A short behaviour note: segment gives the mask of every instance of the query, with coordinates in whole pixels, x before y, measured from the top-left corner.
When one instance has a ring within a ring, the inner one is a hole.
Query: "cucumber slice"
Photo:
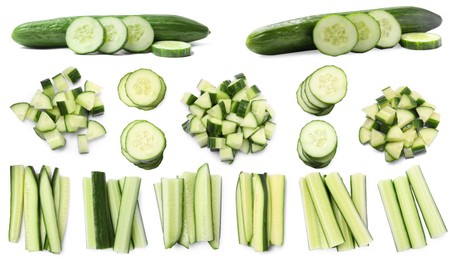
[[[119,97],[120,100],[125,104],[130,107],[134,107],[136,106],[131,100],[126,93],[126,84],[127,80],[131,73],[127,73],[121,78],[118,85],[117,90]]]
[[[66,43],[71,50],[78,54],[86,54],[94,52],[98,50],[102,45],[104,41],[105,32],[103,27],[100,22],[96,19],[92,17],[87,17],[83,16],[85,17],[80,17],[73,20],[66,31]]]
[[[399,43],[402,34],[401,27],[399,23],[393,15],[388,12],[384,10],[375,10],[367,13],[377,20],[380,26],[381,36],[380,34],[380,39],[377,44],[377,48],[389,48],[393,47]]]
[[[112,54],[122,49],[128,39],[128,30],[126,26],[120,18],[114,17],[103,17],[99,19],[99,20],[105,31],[105,40],[99,49],[100,52],[107,54]]]
[[[374,48],[378,42],[380,38],[381,34],[380,27],[379,23],[371,16],[366,13],[354,13],[346,16],[346,18],[353,22],[358,32],[358,41],[354,47],[353,46],[352,52],[362,53],[370,50]]]
[[[314,43],[317,49],[321,52],[328,55],[335,56],[341,55],[350,52],[358,42],[358,33],[356,28],[354,24],[348,19],[341,15],[333,14],[324,17],[317,22],[313,31],[313,37]]]
[[[336,132],[332,126],[328,123],[324,121],[318,120],[313,120],[304,126],[301,131],[299,139],[302,147],[305,152],[310,156],[314,158],[322,158],[329,155],[335,151],[337,147],[337,136]]]
[[[124,150],[133,158],[140,161],[151,161],[157,158],[162,155],[164,150],[166,146],[166,140],[163,132],[157,127],[153,124],[147,121],[139,121],[132,125],[126,135],[125,139],[125,143]]]
[[[140,16],[127,16],[122,19],[122,22],[126,25],[128,34],[127,41],[123,48],[127,51],[134,53],[143,52],[148,51],[154,40],[154,31],[152,27],[149,22]]]
[[[346,75],[343,70],[338,67],[331,65],[327,65],[316,70],[310,77],[307,88],[315,97],[317,99],[324,103],[330,105],[335,104],[339,102],[345,97],[347,90],[347,79]]]
[[[151,49],[154,54],[161,57],[183,57],[190,56],[191,54],[191,44],[185,42],[179,41],[157,41],[152,44]]]
[[[441,37],[439,35],[432,33],[406,33],[401,35],[400,45],[405,48],[413,50],[426,50],[435,49],[441,47],[442,43]]]
[[[151,70],[147,69],[138,69],[130,74],[125,83],[125,92],[127,96],[136,106],[141,107],[155,107],[162,101],[163,97],[161,93],[166,91],[166,86],[161,77]]]

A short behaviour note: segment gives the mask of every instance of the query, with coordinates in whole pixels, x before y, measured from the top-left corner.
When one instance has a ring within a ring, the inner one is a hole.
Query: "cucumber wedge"
[[[438,48],[442,46],[442,41],[440,36],[436,34],[432,33],[405,33],[407,34],[402,34],[400,42],[400,45],[405,48],[413,50],[429,50]]]

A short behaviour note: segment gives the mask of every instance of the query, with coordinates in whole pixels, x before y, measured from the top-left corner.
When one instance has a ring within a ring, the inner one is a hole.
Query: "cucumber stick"
[[[84,200],[85,216],[85,222],[86,244],[86,249],[96,249],[96,245],[95,224],[94,218],[93,197],[93,191],[92,182],[91,178],[85,177],[84,176],[83,181]]]
[[[284,242],[284,212],[285,204],[284,206],[285,198],[285,175],[275,174],[277,175],[267,175],[267,179],[268,195],[269,218],[269,242],[273,245],[282,246]]]
[[[11,165],[10,168],[10,185],[11,189],[10,192],[10,216],[9,227],[8,240],[11,242],[18,243],[20,236],[22,223],[24,202],[24,187],[25,169],[23,165]]]
[[[258,252],[263,252],[268,250],[268,226],[267,222],[268,212],[268,198],[266,180],[266,174],[253,174],[252,178],[253,194],[253,237],[251,242],[251,246]]]
[[[195,184],[194,200],[195,214],[196,236],[196,241],[210,241],[214,239],[213,228],[212,207],[211,184],[210,172],[208,164],[203,164],[198,170],[196,175]]]
[[[131,235],[132,227],[134,220],[134,214],[136,210],[137,203],[139,191],[140,189],[141,179],[137,177],[126,177],[124,183],[122,194],[120,207],[118,217],[117,228],[114,241],[113,250],[119,253],[128,253],[130,248]]]
[[[182,226],[183,214],[182,208],[183,204],[183,187],[184,183],[182,179],[178,179],[163,178],[161,181],[162,210],[163,227],[163,231],[164,241],[165,248],[171,248],[179,239]]]
[[[440,236],[446,233],[447,229],[442,217],[433,197],[419,165],[416,165],[409,168],[406,172],[409,181],[413,191],[415,197],[424,220],[426,226],[431,238],[435,238]]]
[[[411,246],[406,227],[403,218],[394,186],[392,180],[383,180],[378,183],[378,187],[381,197],[390,228],[393,236],[395,245],[397,252],[407,250],[411,248]]]
[[[24,185],[24,217],[25,239],[25,246],[26,250],[30,252],[39,251],[42,249],[42,245],[40,233],[40,218],[39,197],[39,193],[38,182],[36,174],[32,166],[28,166],[25,168]]]
[[[238,238],[239,244],[244,245],[248,245],[247,238],[246,240],[244,221],[243,216],[242,199],[241,195],[242,195],[240,182],[239,178],[236,187],[236,214],[237,222]]]
[[[244,234],[246,242],[249,243],[251,242],[253,234],[253,198],[252,173],[246,173],[242,172],[239,177],[240,188],[241,194],[240,200],[241,202],[242,220],[244,227]]]
[[[183,228],[181,236],[179,242],[181,242],[186,239],[188,244],[192,244],[196,242],[195,225],[195,213],[193,197],[194,197],[194,189],[196,173],[192,172],[184,172],[181,176],[184,181],[184,209]]]
[[[222,197],[222,179],[220,175],[211,175],[212,208],[213,226],[213,236],[214,236],[213,240],[209,241],[210,246],[214,249],[219,249],[220,242],[221,228],[221,219]]]
[[[45,170],[40,172],[39,185],[39,195],[40,205],[45,226],[46,234],[46,240],[49,244],[49,251],[57,254],[61,252],[61,245],[60,234],[58,228],[58,223],[51,183],[49,177],[47,170]]]
[[[110,248],[113,246],[115,237],[112,222],[110,216],[107,194],[105,172],[94,171],[92,174],[92,195],[92,203],[94,224],[96,249],[101,249]]]

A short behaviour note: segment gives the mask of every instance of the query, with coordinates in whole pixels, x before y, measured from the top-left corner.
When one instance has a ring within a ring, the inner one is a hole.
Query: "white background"
[[[100,258],[173,259],[184,257],[188,259],[234,259],[239,257],[251,259],[308,258],[366,259],[371,257],[406,259],[424,259],[452,255],[453,238],[451,233],[437,239],[428,239],[428,246],[422,249],[396,253],[386,218],[376,185],[378,181],[404,174],[411,165],[420,164],[448,228],[454,226],[452,155],[452,131],[454,127],[452,103],[452,22],[448,8],[436,1],[399,1],[398,5],[414,5],[432,10],[444,18],[443,24],[434,31],[443,37],[443,47],[430,51],[410,51],[399,46],[386,50],[373,50],[364,54],[349,54],[338,57],[330,57],[313,51],[274,56],[263,56],[250,52],[244,44],[247,35],[258,27],[288,19],[315,14],[395,6],[395,1],[330,1],[326,0],[310,1],[200,1],[136,1],[28,1],[16,0],[1,4],[0,13],[3,21],[0,27],[2,90],[0,101],[2,158],[0,164],[0,257],[32,257],[39,259],[58,257],[92,259]],[[345,69],[349,82],[347,97],[331,113],[323,118],[336,128],[339,138],[338,152],[333,161],[322,173],[338,171],[346,180],[351,173],[362,172],[367,174],[369,226],[374,239],[369,247],[338,253],[334,250],[308,251],[303,214],[298,183],[300,177],[315,170],[299,161],[296,148],[299,131],[304,124],[316,118],[302,111],[296,101],[295,92],[305,77],[320,66],[333,64]],[[76,55],[67,49],[37,50],[24,48],[12,41],[10,35],[14,27],[24,22],[73,15],[108,14],[142,14],[177,14],[194,19],[208,26],[212,32],[207,38],[194,43],[192,56],[180,59],[160,58],[150,54],[118,55]],[[179,101],[184,92],[197,93],[196,86],[201,77],[216,85],[240,72],[245,73],[250,83],[258,85],[276,112],[277,128],[274,137],[263,152],[252,155],[239,154],[232,165],[221,163],[218,156],[207,149],[200,149],[195,141],[180,128],[188,109]],[[104,124],[108,132],[107,136],[91,143],[89,155],[78,155],[75,136],[68,136],[67,146],[63,150],[53,151],[33,133],[32,124],[18,121],[8,107],[15,102],[30,100],[34,92],[40,88],[40,80],[53,76],[68,66],[77,66],[84,79],[89,79],[104,87],[101,97],[105,101],[106,113],[97,119]],[[44,164],[60,168],[62,174],[71,178],[70,214],[61,257],[46,252],[29,254],[24,248],[24,235],[18,244],[9,243],[7,239],[9,211],[9,167],[13,164],[33,165],[37,168]],[[190,250],[177,246],[168,250],[164,250],[153,185],[163,177],[173,177],[185,171],[194,171],[205,162],[209,163],[212,172],[223,175],[222,232],[220,250],[214,251],[205,243],[193,245]],[[361,108],[372,103],[384,87],[407,85],[421,93],[427,100],[437,105],[442,117],[439,136],[425,155],[391,164],[386,163],[383,154],[359,143],[357,137],[358,130],[364,119]],[[86,250],[85,244],[82,178],[89,177],[92,170],[105,171],[109,179],[130,176],[142,177],[140,200],[149,244],[147,248],[132,251],[129,256],[119,255],[109,250],[102,251]],[[239,245],[237,239],[235,212],[235,186],[239,171],[278,173],[286,174],[285,244],[281,247],[274,247],[267,253],[255,253],[253,249]],[[161,167],[151,171],[144,171],[129,163],[120,153],[119,136],[124,126],[134,119],[146,119],[156,124],[165,132],[168,144]],[[127,107],[118,99],[116,87],[123,74],[143,67],[152,69],[163,77],[168,87],[164,102],[155,110],[146,112]]]

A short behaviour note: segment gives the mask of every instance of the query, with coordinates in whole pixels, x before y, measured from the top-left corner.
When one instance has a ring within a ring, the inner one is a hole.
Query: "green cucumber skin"
[[[293,19],[261,27],[253,31],[246,39],[246,46],[252,51],[259,54],[270,55],[281,54],[301,51],[312,50],[316,49],[313,40],[313,30],[316,24],[320,19],[329,14],[323,14]],[[401,25],[402,33],[415,32],[426,32],[440,26],[442,22],[441,16],[428,10],[422,8],[409,6],[400,7],[382,8],[381,10],[387,11],[393,15]],[[338,14],[345,15],[358,12],[369,12],[376,9],[369,10],[345,12]]]
[[[38,21],[28,22],[17,26],[13,31],[11,36],[14,41],[26,47],[35,48],[60,48],[67,47],[65,38],[66,30],[74,19],[81,16],[75,16],[71,17],[64,17]],[[190,42],[202,39],[208,36],[210,32],[208,27],[194,20],[184,17],[176,15],[162,15],[142,14],[140,16],[147,20],[153,27],[155,34],[155,41],[164,40],[175,40],[179,41]],[[122,18],[128,15],[118,15],[114,17]],[[91,16],[97,18],[106,17],[104,16]]]

